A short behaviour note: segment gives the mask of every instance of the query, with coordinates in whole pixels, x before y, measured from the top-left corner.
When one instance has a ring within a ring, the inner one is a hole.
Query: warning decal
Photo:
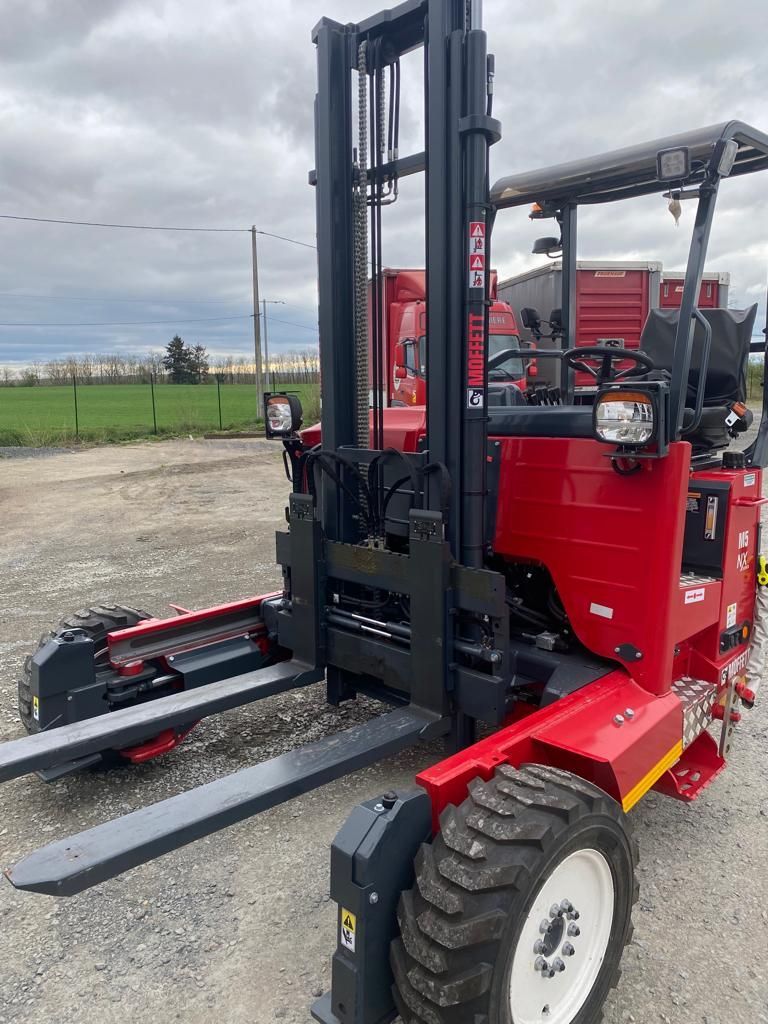
[[[470,289],[485,289],[486,228],[486,224],[481,221],[471,221],[469,225],[468,254],[469,258],[468,271],[468,285]]]
[[[704,587],[691,590],[686,590],[684,598],[684,603],[687,605],[704,601],[706,596],[706,591]]]
[[[354,953],[356,946],[356,916],[342,907],[340,917],[340,942],[343,947]]]
[[[39,696],[33,696],[33,719],[38,722],[40,717],[39,700]]]

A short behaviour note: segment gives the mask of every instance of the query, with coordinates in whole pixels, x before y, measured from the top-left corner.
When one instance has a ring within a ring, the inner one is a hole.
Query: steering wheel
[[[562,355],[563,360],[569,367],[589,374],[600,384],[611,381],[617,381],[655,370],[655,365],[652,359],[641,351],[622,348],[611,348],[600,346],[589,346],[565,350]],[[613,363],[626,359],[634,364],[630,367],[617,373],[613,373]],[[592,365],[584,360],[601,362],[599,366]]]

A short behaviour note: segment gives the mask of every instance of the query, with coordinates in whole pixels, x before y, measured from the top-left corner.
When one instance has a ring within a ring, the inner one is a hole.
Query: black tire
[[[82,629],[93,639],[95,647],[95,658],[97,666],[107,663],[107,648],[99,646],[109,632],[135,625],[139,622],[152,617],[148,612],[120,605],[98,605],[88,608],[82,609],[62,619],[57,629],[43,634],[37,646],[37,651],[53,637],[67,630],[74,629]],[[18,705],[20,720],[29,734],[39,732],[39,724],[35,721],[32,711],[31,673],[33,654],[29,654],[25,660],[18,684]]]
[[[608,947],[588,995],[571,1020],[573,1024],[594,1024],[600,1019],[603,1003],[620,976],[619,962],[632,933],[631,912],[638,895],[634,874],[638,847],[628,831],[622,808],[602,790],[568,773],[548,767],[527,764],[518,770],[502,765],[488,783],[478,779],[469,785],[470,795],[459,807],[447,807],[441,818],[441,831],[431,844],[424,844],[416,858],[416,886],[402,895],[398,910],[400,934],[391,947],[395,1002],[405,1024],[515,1024],[509,1002],[508,987],[513,955],[536,896],[556,866],[577,850],[598,850],[610,866],[615,900]]]

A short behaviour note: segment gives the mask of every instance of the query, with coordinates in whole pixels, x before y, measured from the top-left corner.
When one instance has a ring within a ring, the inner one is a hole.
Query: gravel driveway
[[[68,900],[19,893],[0,884],[0,1024],[154,1024],[182,1020],[190,1024],[264,1024],[275,1020],[307,1024],[309,1001],[328,981],[336,918],[328,896],[328,847],[353,803],[409,781],[439,751],[421,748],[364,771]],[[0,657],[0,740],[21,734],[15,711],[16,668],[41,634],[64,613],[95,600],[119,600],[161,613],[168,600],[195,608],[271,589],[276,582],[273,534],[282,524],[287,487],[278,450],[261,441],[172,441],[0,461]],[[768,871],[768,717],[765,699],[741,726],[730,769],[691,807],[651,795],[631,815],[641,846],[641,897],[620,986],[607,1004],[606,1023],[726,1024],[768,1022]],[[321,688],[315,687],[203,722],[182,747],[160,761],[133,769],[80,776],[47,786],[30,777],[0,787],[0,864],[7,866],[37,846],[198,784],[371,716],[377,707],[366,700],[340,711],[325,707]]]

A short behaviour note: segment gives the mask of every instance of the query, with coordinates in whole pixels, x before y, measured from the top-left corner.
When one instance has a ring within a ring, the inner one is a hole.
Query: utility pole
[[[264,353],[265,375],[265,390],[271,390],[270,377],[270,370],[268,348],[268,333],[267,324],[266,299],[262,300],[264,328]]]
[[[266,390],[270,390],[270,370],[268,348],[268,340],[267,317],[266,307],[268,302],[272,304],[280,304],[285,305],[284,300],[272,300],[262,299],[264,331],[264,355],[265,377]]]
[[[254,224],[251,229],[252,241],[253,304],[254,342],[256,395],[257,417],[261,417],[263,413],[263,396],[262,363],[260,326],[259,291],[256,228]]]

